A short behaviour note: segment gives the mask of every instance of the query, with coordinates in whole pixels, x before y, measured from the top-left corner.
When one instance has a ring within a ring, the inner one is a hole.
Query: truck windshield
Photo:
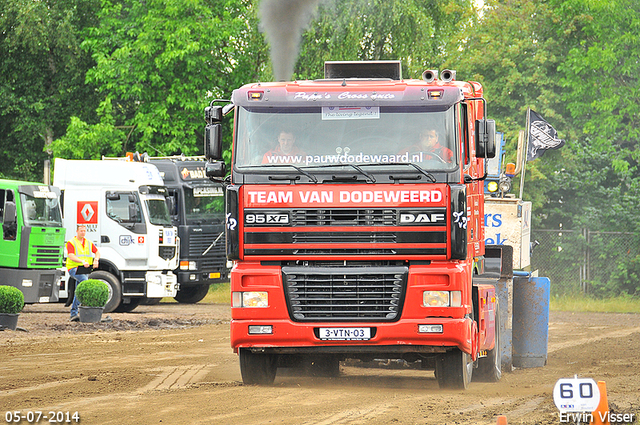
[[[285,170],[281,164],[290,164],[300,167],[311,167],[342,164],[360,165],[394,163],[412,163],[429,170],[450,170],[457,167],[459,153],[455,143],[456,133],[454,107],[438,111],[428,110],[423,107],[372,107],[254,108],[238,107],[235,166],[239,168],[246,167],[281,165],[278,169]]]
[[[145,203],[147,210],[149,218],[151,224],[161,226],[168,226],[172,225],[171,219],[165,197],[161,195],[154,195],[150,194],[145,196]]]
[[[62,220],[60,206],[58,197],[52,192],[47,192],[47,196],[33,196],[22,193],[20,194],[25,224],[28,226],[62,227]]]
[[[203,187],[185,187],[184,191],[186,218],[187,224],[219,224],[223,222],[224,218],[224,200],[222,187],[217,187],[205,186]]]

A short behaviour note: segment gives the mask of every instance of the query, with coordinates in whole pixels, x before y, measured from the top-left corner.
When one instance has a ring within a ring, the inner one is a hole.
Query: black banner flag
[[[545,120],[538,114],[529,108],[528,113],[528,136],[527,161],[531,161],[542,156],[547,149],[558,149],[565,145],[565,141],[558,138],[556,130]]]

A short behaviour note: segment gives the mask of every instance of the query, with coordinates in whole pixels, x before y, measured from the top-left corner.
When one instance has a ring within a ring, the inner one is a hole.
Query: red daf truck
[[[491,279],[473,280],[484,271],[484,195],[485,159],[495,156],[495,123],[485,118],[486,107],[480,83],[456,81],[454,71],[424,71],[422,79],[402,79],[399,61],[326,62],[324,80],[248,84],[234,91],[228,106],[211,105],[205,109],[205,146],[208,176],[219,179],[227,175],[221,148],[221,121],[226,113],[234,111],[233,158],[226,193],[226,229],[227,257],[235,263],[230,274],[232,303],[231,344],[239,359],[244,383],[271,384],[278,368],[306,364],[317,372],[330,376],[339,373],[340,360],[402,359],[434,370],[440,387],[465,389],[473,376],[492,381],[500,379],[499,305]]]

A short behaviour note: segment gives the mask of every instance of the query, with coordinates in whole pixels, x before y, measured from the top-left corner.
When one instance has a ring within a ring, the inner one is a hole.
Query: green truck
[[[62,275],[63,255],[65,236],[60,205],[60,192],[58,188],[40,183],[9,180],[0,180],[0,218],[2,222],[2,236],[0,240],[0,284],[14,286],[23,292],[26,303],[35,303],[58,302],[59,281]]]

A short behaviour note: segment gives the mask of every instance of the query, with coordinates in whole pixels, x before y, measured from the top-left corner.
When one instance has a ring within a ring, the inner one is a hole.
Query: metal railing
[[[592,293],[612,285],[612,279],[620,279],[620,269],[635,258],[640,257],[640,238],[637,234],[626,232],[603,232],[586,229],[579,230],[549,229],[532,229],[531,241],[540,243],[533,250],[531,260],[532,270],[539,269],[539,275],[550,277],[552,284],[552,294],[556,295],[576,293]]]

